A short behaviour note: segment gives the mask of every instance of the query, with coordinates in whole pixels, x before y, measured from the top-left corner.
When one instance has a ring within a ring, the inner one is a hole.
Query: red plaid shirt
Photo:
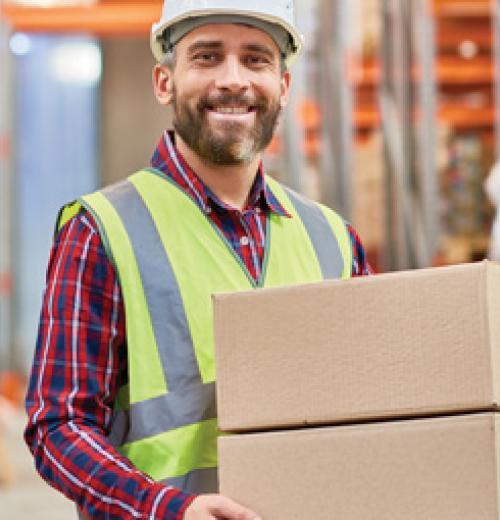
[[[125,323],[122,296],[114,269],[104,250],[95,220],[83,210],[66,224],[55,239],[47,272],[47,283],[43,301],[38,337],[26,404],[29,417],[25,438],[35,458],[37,468],[43,478],[77,503],[88,518],[117,518],[180,519],[194,497],[152,481],[148,476],[138,471],[107,442],[106,436],[109,431],[114,401],[118,390],[128,380]],[[152,158],[152,165],[174,180],[194,199],[223,233],[256,280],[260,277],[265,239],[266,222],[270,212],[291,219],[267,186],[260,166],[245,209],[240,212],[219,200],[190,168],[174,146],[171,134],[165,132]],[[353,277],[370,273],[363,248],[354,230],[348,226],[353,249]]]

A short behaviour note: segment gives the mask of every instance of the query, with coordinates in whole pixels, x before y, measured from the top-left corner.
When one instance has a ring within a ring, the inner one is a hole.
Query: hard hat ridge
[[[176,24],[165,29],[162,35],[157,37],[161,39],[164,52],[171,52],[173,48],[186,34],[203,25],[210,24],[241,24],[257,28],[269,34],[276,43],[282,54],[285,57],[297,50],[293,41],[289,33],[283,27],[259,19],[238,15],[212,15],[201,17],[192,17],[181,21]]]
[[[162,16],[159,22],[152,25],[151,40],[151,49],[158,62],[162,61],[166,53],[171,50],[182,37],[195,28],[208,23],[239,23],[255,27],[269,34],[277,44],[281,51],[288,67],[300,53],[303,46],[303,39],[295,25],[293,0],[219,0],[164,0]]]

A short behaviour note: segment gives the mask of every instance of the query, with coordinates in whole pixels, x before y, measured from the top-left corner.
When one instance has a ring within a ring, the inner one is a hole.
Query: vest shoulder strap
[[[54,231],[54,235],[57,235],[64,225],[70,221],[74,217],[78,214],[82,207],[80,202],[77,199],[63,206],[60,210],[57,217]]]
[[[350,278],[352,267],[352,250],[346,224],[343,218],[331,209],[324,205],[313,201],[285,186],[270,177],[266,177],[266,181],[274,194],[287,211],[298,216],[306,229],[319,262],[324,279]]]

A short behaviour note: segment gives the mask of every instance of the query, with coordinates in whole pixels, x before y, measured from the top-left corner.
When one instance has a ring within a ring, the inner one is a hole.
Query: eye
[[[206,52],[201,52],[194,55],[193,58],[194,61],[201,64],[210,64],[214,63],[218,60],[218,56],[217,54],[213,52],[209,52],[205,51]]]
[[[266,57],[262,55],[248,55],[245,59],[246,63],[250,65],[255,67],[268,65],[271,61]]]

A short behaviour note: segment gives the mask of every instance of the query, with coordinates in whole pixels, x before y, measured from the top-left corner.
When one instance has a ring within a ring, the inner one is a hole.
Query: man
[[[174,131],[163,134],[149,168],[133,175],[125,181],[66,206],[61,213],[49,268],[36,353],[27,400],[29,423],[25,435],[41,475],[75,502],[86,518],[217,519],[257,520],[257,514],[217,494],[216,455],[217,423],[215,409],[213,341],[210,295],[214,293],[369,274],[362,247],[353,229],[330,210],[310,202],[263,175],[261,155],[271,139],[281,110],[286,104],[290,81],[289,65],[300,51],[302,42],[293,24],[293,5],[290,0],[254,1],[255,8],[235,0],[166,0],[161,22],[153,27],[152,48],[158,61],[152,77],[159,104],[174,107]]]

